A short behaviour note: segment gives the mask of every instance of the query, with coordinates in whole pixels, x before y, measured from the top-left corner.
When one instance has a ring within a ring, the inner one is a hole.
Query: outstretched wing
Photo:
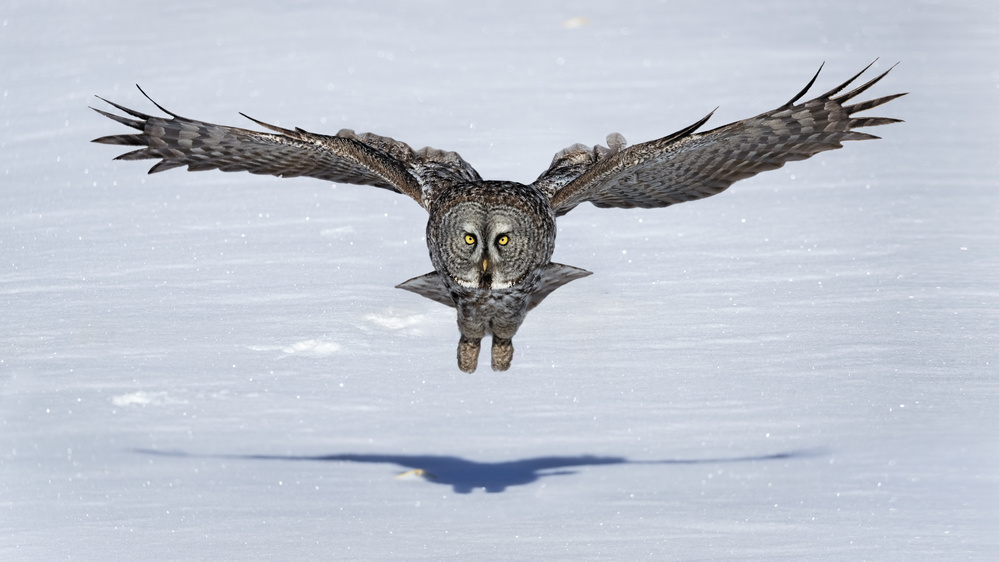
[[[739,180],[783,166],[786,162],[806,159],[819,152],[841,148],[841,141],[875,139],[880,137],[853,130],[857,128],[895,123],[897,119],[873,117],[853,117],[856,113],[882,105],[905,94],[895,94],[849,105],[842,105],[865,91],[884,77],[887,71],[849,92],[837,95],[868,69],[864,70],[834,89],[810,101],[794,105],[811,87],[819,73],[788,103],[774,110],[703,133],[694,133],[711,115],[684,129],[660,139],[625,148],[623,138],[616,134],[608,137],[609,148],[574,145],[557,154],[551,166],[534,184],[547,193],[558,216],[566,213],[582,202],[588,201],[599,207],[662,207],[715,195]]]
[[[335,182],[375,186],[408,195],[427,209],[436,190],[455,183],[480,180],[478,173],[455,152],[447,152],[428,147],[416,151],[405,143],[370,133],[357,134],[345,129],[333,136],[317,134],[300,129],[289,130],[248,118],[273,132],[269,133],[207,123],[182,117],[153,102],[159,109],[168,114],[169,118],[151,116],[99,98],[135,119],[95,109],[98,113],[142,132],[138,134],[104,136],[93,141],[98,143],[139,146],[144,147],[118,156],[118,160],[160,159],[148,172],[153,173],[184,166],[193,171],[216,169],[227,172],[240,171],[284,177],[307,176]]]

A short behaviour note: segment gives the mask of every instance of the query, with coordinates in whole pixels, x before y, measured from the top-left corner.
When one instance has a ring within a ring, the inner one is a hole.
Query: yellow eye
[[[470,234],[466,234],[464,238],[465,242],[469,245],[475,244],[476,240],[474,236]]]
[[[509,237],[506,235],[501,235],[497,240],[497,244],[501,246],[506,246],[509,241]]]

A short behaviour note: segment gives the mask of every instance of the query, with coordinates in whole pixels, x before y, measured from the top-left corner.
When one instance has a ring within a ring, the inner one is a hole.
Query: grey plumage
[[[841,146],[843,141],[879,138],[854,129],[896,123],[898,119],[854,116],[904,95],[896,94],[844,106],[884,77],[887,71],[848,92],[841,93],[872,65],[825,94],[796,105],[816,80],[818,74],[789,102],[774,110],[702,133],[695,133],[712,115],[666,137],[629,147],[618,133],[607,136],[607,146],[572,145],[556,154],[550,167],[532,185],[485,180],[457,154],[428,147],[416,151],[405,143],[374,134],[342,130],[333,137],[297,129],[286,129],[249,118],[271,132],[261,132],[186,119],[157,105],[169,118],[152,116],[104,100],[130,117],[94,110],[141,133],[100,137],[93,142],[142,147],[117,157],[122,160],[159,159],[149,173],[185,166],[190,170],[245,171],[282,177],[307,176],[335,182],[375,186],[410,196],[428,211],[427,242],[434,271],[407,281],[397,286],[456,309],[459,329],[458,364],[463,371],[475,371],[481,338],[492,333],[492,368],[507,370],[513,354],[512,339],[528,312],[559,287],[591,272],[549,261],[555,247],[555,219],[587,201],[598,207],[662,207],[715,195],[741,179]]]

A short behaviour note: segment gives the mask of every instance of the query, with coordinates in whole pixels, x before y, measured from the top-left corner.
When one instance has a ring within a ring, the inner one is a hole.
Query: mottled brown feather
[[[457,183],[482,180],[476,171],[457,154],[427,147],[416,151],[405,143],[369,133],[357,134],[346,129],[333,136],[312,133],[301,129],[284,129],[250,118],[256,123],[272,131],[268,133],[198,121],[177,115],[156,104],[169,118],[151,116],[101,98],[105,102],[138,119],[132,119],[94,108],[97,112],[117,122],[142,131],[138,134],[104,136],[93,141],[99,143],[144,147],[118,156],[118,160],[160,159],[148,172],[154,173],[185,166],[191,171],[218,170],[229,172],[243,171],[281,177],[307,176],[335,182],[375,186],[408,195],[427,209],[438,190]]]
[[[806,159],[820,152],[840,148],[843,141],[875,139],[879,137],[853,129],[900,122],[896,119],[875,117],[852,117],[855,113],[879,106],[906,94],[895,94],[847,106],[842,105],[870,88],[886,75],[887,71],[849,92],[836,96],[868,69],[864,70],[825,94],[800,104],[793,104],[804,95],[817,78],[818,72],[803,90],[783,106],[757,116],[701,133],[693,133],[707,118],[666,137],[611,152],[601,146],[590,149],[578,144],[557,154],[551,167],[534,183],[549,194],[557,215],[563,215],[586,200],[599,207],[661,207],[711,196],[723,191],[736,181],[783,166],[786,162]]]

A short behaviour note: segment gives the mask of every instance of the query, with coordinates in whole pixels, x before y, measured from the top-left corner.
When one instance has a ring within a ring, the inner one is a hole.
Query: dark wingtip
[[[818,99],[828,99],[830,98],[844,89],[852,83],[874,65],[879,59],[876,58],[859,72],[842,83],[841,84],[818,97]]]
[[[91,142],[102,144],[137,146],[148,146],[147,136],[141,134],[119,134],[100,137],[92,140]]]
[[[144,122],[131,119],[108,112],[94,107],[89,107],[94,111],[114,121],[135,129],[140,131],[144,129]],[[92,142],[98,142],[97,140]]]
[[[163,112],[175,118],[179,118],[180,116],[168,110],[154,100],[137,84],[135,85],[142,95],[148,100],[159,109]]]
[[[136,110],[131,109],[120,104],[111,101],[99,96],[94,96],[121,111],[140,119],[148,119],[152,116],[148,115]],[[112,119],[117,120],[117,116],[112,116],[109,114],[96,108],[90,108]]]
[[[806,84],[804,88],[783,106],[786,108],[791,107],[797,101],[803,97],[810,89],[814,84],[824,67],[825,61],[823,61],[815,74],[810,81]]]
[[[709,113],[698,121],[683,129],[674,134],[679,138],[687,136],[693,133],[707,122],[719,108],[719,106],[710,111]]]
[[[874,99],[873,99],[847,106],[843,106],[844,111],[849,115],[861,112],[880,106],[907,94],[895,94]]]
[[[242,112],[239,112],[240,115],[249,120],[252,121],[258,125],[272,131],[286,135],[294,135],[295,131],[283,128],[279,126],[273,125],[254,118]]]
[[[884,78],[899,63],[897,63],[882,73],[865,83],[852,90],[837,97],[832,100],[841,104],[859,95]],[[873,62],[867,68],[874,64]],[[846,83],[842,86],[845,87]]]

